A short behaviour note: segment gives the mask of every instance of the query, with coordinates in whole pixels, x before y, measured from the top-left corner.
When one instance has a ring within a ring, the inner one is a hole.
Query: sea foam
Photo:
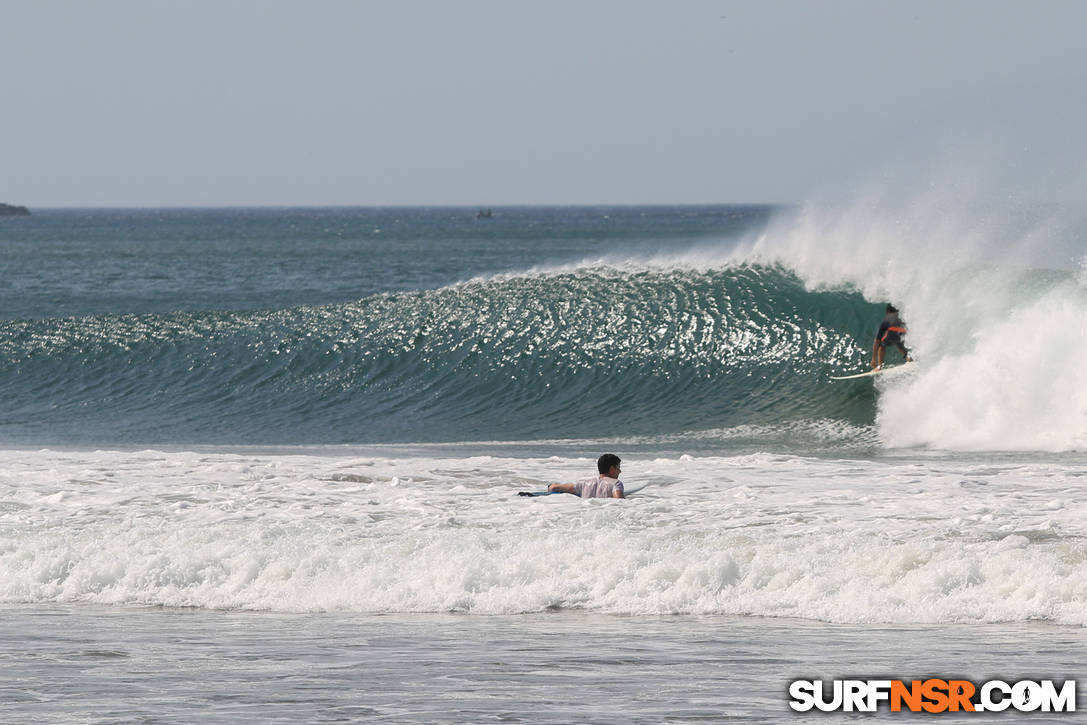
[[[593,465],[591,458],[399,455],[393,449],[360,455],[337,449],[296,453],[4,451],[0,496],[0,602],[67,602],[282,611],[519,613],[568,608],[620,614],[724,614],[794,617],[836,622],[982,622],[1043,620],[1067,624],[1087,624],[1086,505],[1078,494],[1082,468],[1074,462],[994,465],[959,459],[851,461],[775,456],[624,458],[629,484],[653,484],[626,501],[582,500],[564,494],[526,500],[513,494],[584,475]]]

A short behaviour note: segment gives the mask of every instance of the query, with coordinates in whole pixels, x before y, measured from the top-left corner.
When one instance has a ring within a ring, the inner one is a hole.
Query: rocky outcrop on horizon
[[[29,216],[30,212],[27,207],[11,205],[4,203],[0,203],[0,216]]]

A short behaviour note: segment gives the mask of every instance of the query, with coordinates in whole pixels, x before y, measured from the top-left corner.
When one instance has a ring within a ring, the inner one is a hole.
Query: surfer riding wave
[[[884,317],[877,332],[873,347],[873,356],[871,366],[873,370],[880,370],[883,366],[887,347],[892,346],[896,347],[907,362],[911,362],[911,358],[902,338],[907,332],[906,326],[899,316],[898,311],[892,304],[887,304]]]

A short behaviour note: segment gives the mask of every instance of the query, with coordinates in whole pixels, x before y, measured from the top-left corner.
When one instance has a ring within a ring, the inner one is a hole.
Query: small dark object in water
[[[26,206],[17,206],[4,203],[0,203],[0,216],[30,216],[30,213]]]

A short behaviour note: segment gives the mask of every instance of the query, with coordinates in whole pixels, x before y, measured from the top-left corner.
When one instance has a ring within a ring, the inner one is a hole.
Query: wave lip
[[[874,303],[894,302],[909,326],[907,342],[919,364],[912,376],[874,382],[879,394],[875,423],[885,447],[964,451],[1031,451],[1062,452],[1087,450],[1087,371],[1073,362],[1087,352],[1087,343],[1075,325],[1087,312],[1082,243],[1087,223],[1081,211],[1042,206],[996,205],[949,196],[935,183],[927,193],[873,195],[850,205],[809,205],[779,216],[767,229],[729,254],[731,262],[781,266],[812,291],[851,290]],[[879,316],[875,315],[858,343],[870,345]]]

